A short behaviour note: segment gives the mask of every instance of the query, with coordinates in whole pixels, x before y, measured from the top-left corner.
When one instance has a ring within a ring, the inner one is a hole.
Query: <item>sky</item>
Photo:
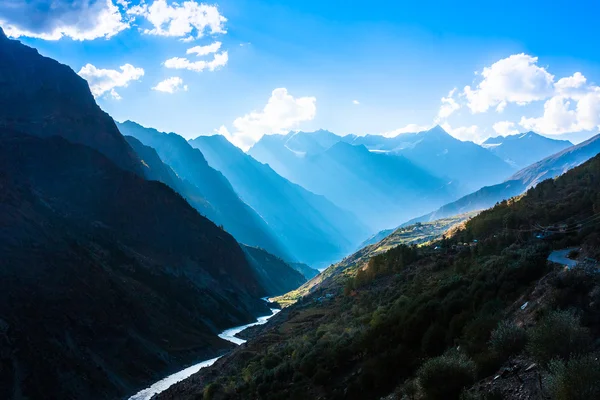
[[[491,136],[531,131],[579,143],[600,130],[600,32],[597,28],[600,1],[539,1],[469,2],[428,1],[410,2],[373,0],[369,2],[306,0],[219,0],[212,2],[153,0],[1,0],[0,5],[0,25],[8,35],[65,64],[87,80],[98,104],[118,121],[130,120],[165,131],[176,132],[189,139],[202,135],[220,133],[245,150],[266,134],[326,129],[339,134],[380,134],[389,136],[423,130],[438,124],[458,139],[480,142]]]

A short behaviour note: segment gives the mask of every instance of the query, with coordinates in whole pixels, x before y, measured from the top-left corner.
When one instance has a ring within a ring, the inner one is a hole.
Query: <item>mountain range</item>
[[[379,135],[370,135],[355,138],[351,143],[356,145],[363,144],[372,151],[382,152],[404,156],[412,162],[436,176],[453,182],[456,187],[464,194],[478,189],[483,186],[503,180],[512,174],[515,169],[491,152],[472,142],[459,140],[451,136],[438,125],[429,130],[415,133],[405,133],[389,138]]]
[[[170,167],[179,178],[179,182],[174,182],[175,190],[183,186],[182,193],[198,211],[217,224],[221,225],[239,241],[248,245],[261,247],[274,254],[284,259],[292,261],[294,257],[285,248],[270,229],[265,221],[250,207],[241,200],[225,176],[210,166],[200,150],[194,148],[182,137],[174,133],[163,133],[151,128],[144,127],[131,121],[126,121],[117,125],[123,135],[132,136],[145,145],[154,149],[162,161]]]
[[[563,174],[567,171],[585,162],[600,152],[600,135],[597,135],[579,144],[569,147],[531,165],[517,172],[504,182],[482,188],[423,216],[411,220],[401,225],[409,225],[416,222],[430,221],[476,210],[486,209],[497,203],[522,194],[542,181],[550,178],[554,178]]]
[[[506,136],[501,136],[489,138],[481,144],[482,146],[495,154],[509,164],[519,169],[524,168],[551,155],[559,152],[573,145],[570,141],[551,139],[540,135],[530,131],[525,133]]]
[[[326,266],[351,252],[354,246],[370,234],[368,230],[352,213],[337,206],[323,196],[318,196],[278,175],[271,167],[259,162],[233,145],[224,136],[200,136],[188,143],[200,150],[210,165],[222,173],[229,181],[240,198],[261,216],[282,242],[286,249],[298,260],[314,266]]]
[[[3,89],[0,95],[0,299],[0,398],[71,398],[104,399],[122,398],[172,371],[203,358],[213,357],[233,347],[215,334],[226,328],[250,322],[270,311],[260,297],[284,292],[306,280],[286,263],[264,252],[241,247],[229,233],[203,216],[179,194],[158,179],[176,187],[181,180],[152,150],[131,139],[128,143],[109,116],[98,108],[86,83],[74,71],[5,36],[0,29],[0,81]],[[220,184],[219,175],[208,172],[204,178]]]
[[[265,136],[247,152],[256,159],[267,164],[284,177],[317,194],[323,195],[335,204],[354,213],[374,231],[395,222],[404,220],[411,215],[418,215],[419,210],[427,210],[456,197],[453,185],[416,165],[403,156],[391,155],[369,151],[364,145],[353,145],[326,131],[320,131],[312,133],[299,132],[286,135],[275,135]],[[328,147],[336,137],[338,141]]]

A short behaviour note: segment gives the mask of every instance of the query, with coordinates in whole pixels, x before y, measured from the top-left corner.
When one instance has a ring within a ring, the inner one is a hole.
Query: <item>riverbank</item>
[[[212,365],[221,357],[218,357],[203,361],[170,375],[147,388],[142,390],[127,399],[130,400],[149,400],[155,395],[164,391],[174,384],[183,380],[196,373],[201,369]],[[239,333],[248,328],[264,324],[281,310],[277,309],[271,309],[271,315],[259,317],[255,322],[225,330],[218,335],[221,338],[239,346],[247,341],[235,336]]]

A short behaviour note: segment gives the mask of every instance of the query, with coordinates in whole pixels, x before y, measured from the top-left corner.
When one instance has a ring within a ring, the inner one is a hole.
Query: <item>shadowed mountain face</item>
[[[230,143],[222,136],[201,136],[188,143],[201,150],[210,165],[224,174],[241,198],[245,202],[267,221],[268,225],[278,236],[286,247],[300,261],[317,266],[326,266],[349,253],[355,246],[369,234],[367,228],[350,212],[341,209],[322,196],[316,195],[278,175],[270,166],[260,163]]]
[[[392,138],[387,138],[380,136],[357,137],[351,144],[365,144],[370,150],[402,155],[414,163],[436,176],[451,180],[458,184],[463,193],[472,191],[507,178],[517,170],[489,151],[472,142],[463,142],[451,136],[440,127],[437,126],[428,131],[402,134]]]
[[[242,248],[250,265],[254,270],[261,285],[267,292],[271,296],[283,294],[288,292],[297,288],[306,282],[307,278],[291,266],[281,259],[259,248],[242,245]]]
[[[101,110],[95,102],[86,81],[80,77],[70,68],[52,59],[41,56],[36,50],[22,44],[18,41],[7,39],[0,27],[0,127],[27,133],[31,135],[46,137],[54,135],[62,136],[72,142],[83,144],[98,150],[122,168],[141,174],[143,169],[136,155],[120,134],[112,118]]]
[[[483,188],[444,206],[436,211],[407,222],[403,226],[417,222],[430,221],[475,210],[485,209],[499,202],[521,194],[530,188],[547,179],[556,177],[581,164],[600,153],[600,134],[588,140],[577,145],[569,147],[530,166],[519,171],[504,182]]]
[[[425,210],[454,197],[454,190],[447,181],[436,177],[403,156],[372,152],[363,145],[355,146],[340,140],[324,150],[311,153],[309,149],[317,147],[314,143],[319,141],[308,142],[312,134],[300,132],[296,134],[264,136],[248,153],[262,162],[267,163],[281,175],[315,193],[324,195],[335,204],[351,211],[367,223],[371,229],[376,230],[387,227],[403,220],[409,215],[418,215],[419,210]],[[323,131],[315,133],[317,138],[322,135]],[[295,139],[299,134],[303,140]]]
[[[162,183],[148,181],[121,169],[95,150],[56,137],[42,138],[4,132],[0,136],[0,315],[0,363],[7,393],[20,393],[30,399],[63,398],[114,399],[130,394],[167,373],[195,360],[210,357],[230,346],[214,336],[220,329],[248,322],[268,310],[258,298],[267,294],[240,247],[230,235],[199,214],[184,199]]]
[[[210,167],[200,150],[194,148],[182,137],[174,133],[163,133],[151,128],[147,128],[130,121],[118,124],[119,130],[125,135],[133,136],[145,145],[154,148],[162,161],[173,169],[180,179],[195,187],[181,192],[186,197],[195,197],[189,202],[208,218],[221,225],[239,241],[246,244],[263,248],[273,254],[288,260],[294,260],[293,256],[281,244],[262,218],[239,198],[229,182],[223,174]],[[196,195],[200,195],[202,200],[196,199]],[[203,204],[197,206],[198,201]],[[208,203],[207,207],[204,201]]]
[[[544,137],[533,132],[529,132],[521,134],[513,135],[504,137],[500,136],[488,139],[481,145],[511,165],[520,168],[524,168],[532,164],[573,145],[572,143],[566,140],[557,140]]]

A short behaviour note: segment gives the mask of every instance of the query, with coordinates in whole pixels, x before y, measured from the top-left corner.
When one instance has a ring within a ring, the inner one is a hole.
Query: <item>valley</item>
[[[428,4],[380,1],[365,6],[319,2],[126,0],[0,1],[0,400],[600,400],[600,90],[593,27],[600,7],[521,2],[517,4]]]

